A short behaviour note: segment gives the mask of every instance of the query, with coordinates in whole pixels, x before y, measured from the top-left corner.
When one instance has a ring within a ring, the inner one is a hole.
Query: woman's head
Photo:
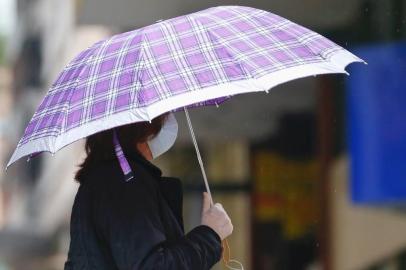
[[[147,121],[130,124],[122,126],[116,128],[117,134],[120,144],[124,151],[131,149],[138,151],[137,145],[145,143],[157,135],[160,131],[168,116],[168,112],[155,118],[150,122]],[[116,158],[115,155],[113,140],[113,129],[100,132],[87,137],[85,145],[85,150],[87,155],[79,170],[76,174],[75,179],[79,182],[83,182],[83,176],[89,166],[104,160],[111,160]]]

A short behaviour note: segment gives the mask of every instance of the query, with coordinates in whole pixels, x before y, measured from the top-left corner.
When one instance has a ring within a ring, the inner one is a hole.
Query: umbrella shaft
[[[204,181],[206,189],[210,197],[211,201],[211,205],[213,205],[213,200],[208,182],[204,167],[200,152],[198,147],[194,132],[192,125],[187,108],[185,106],[184,108],[185,114],[189,129],[192,139],[196,152],[198,160],[200,166]]]

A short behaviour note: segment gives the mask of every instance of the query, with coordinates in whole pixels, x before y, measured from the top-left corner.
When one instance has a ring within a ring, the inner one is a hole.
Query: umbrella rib
[[[192,125],[187,108],[185,106],[184,109],[187,122],[192,139],[196,152],[196,153],[201,170],[203,177],[206,189],[210,197],[211,203],[212,206],[214,204],[207,178],[203,163],[199,149],[197,143]]]

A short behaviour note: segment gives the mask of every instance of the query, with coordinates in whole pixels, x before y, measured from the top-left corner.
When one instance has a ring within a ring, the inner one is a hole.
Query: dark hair
[[[93,165],[104,161],[116,159],[113,141],[113,129],[109,129],[92,135],[86,138],[85,149],[87,155],[84,161],[79,165],[79,169],[75,176],[75,180],[82,184],[84,180],[84,176],[89,168]],[[145,142],[149,139],[157,135],[161,129],[169,113],[167,113],[154,118],[151,122],[147,121],[134,123],[117,127],[115,128],[117,133],[118,139],[124,152],[128,149],[133,149],[138,151],[135,144]]]

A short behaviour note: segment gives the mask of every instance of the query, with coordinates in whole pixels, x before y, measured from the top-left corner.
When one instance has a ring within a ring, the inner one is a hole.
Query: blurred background
[[[232,218],[235,229],[229,241],[233,257],[241,261],[247,270],[319,270],[391,270],[406,269],[406,84],[406,0],[253,0],[249,1],[179,0],[115,0],[0,0],[0,167],[4,168],[35,109],[55,77],[73,56],[93,43],[116,33],[141,27],[157,21],[218,5],[245,5],[270,11],[317,31],[366,60],[369,65],[355,64],[349,68],[351,76],[339,75],[318,76],[299,80],[275,88],[269,94],[259,93],[235,97],[219,107],[194,109],[190,112],[205,163],[215,200],[223,204]],[[82,142],[78,142],[53,155],[41,154],[29,162],[19,161],[6,171],[0,169],[0,270],[63,269],[69,243],[69,224],[71,207],[78,185],[73,180],[73,175],[84,156]],[[199,167],[183,114],[176,115],[180,126],[179,137],[173,149],[154,162],[163,169],[164,174],[180,177],[184,182],[185,196],[184,214],[187,230],[198,225],[200,220],[201,194],[204,189]],[[221,263],[215,269],[226,269]]]

